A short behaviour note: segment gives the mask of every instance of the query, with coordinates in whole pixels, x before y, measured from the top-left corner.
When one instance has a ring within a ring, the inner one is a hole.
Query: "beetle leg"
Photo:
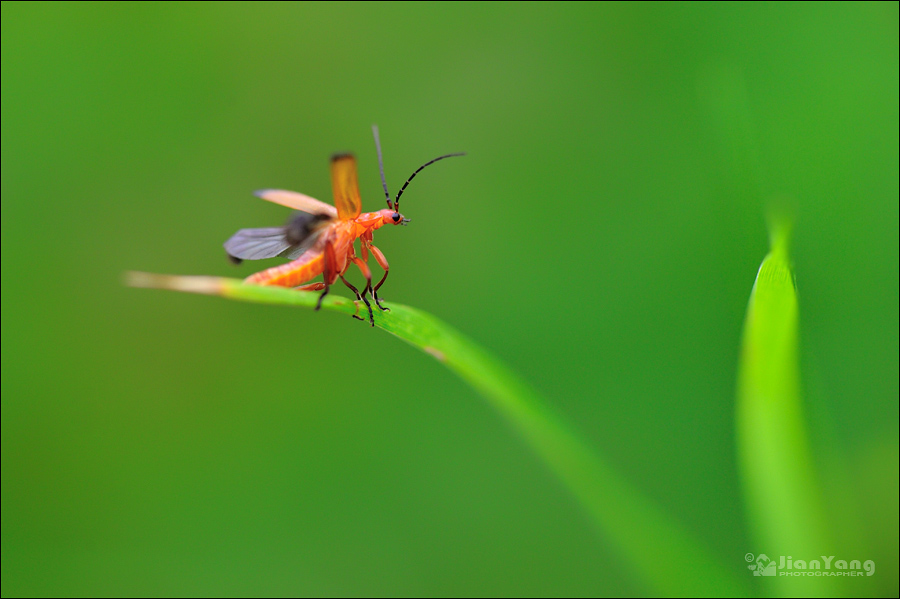
[[[338,275],[336,266],[337,262],[333,244],[330,239],[326,241],[323,253],[323,267],[324,289],[318,300],[315,310],[318,311],[321,307],[324,297],[329,293],[330,287],[335,281]]]
[[[355,300],[353,302],[356,309],[355,313],[351,316],[356,319],[364,322],[366,320],[358,315],[359,313],[360,306],[359,305],[359,301]]]
[[[366,245],[371,252],[375,259],[384,271],[384,274],[380,281],[373,287],[372,294],[377,306],[384,311],[390,311],[390,309],[383,307],[377,293],[378,290],[385,281],[389,273],[389,265],[383,253],[376,247],[369,242]]]
[[[327,285],[326,284],[323,293],[320,295],[315,308],[316,311],[320,310],[324,297],[329,293],[329,286]]]
[[[362,238],[360,242],[360,250],[361,258],[364,262],[368,262],[368,255],[367,244],[369,243],[366,239]]]
[[[366,297],[366,293],[371,289],[371,272],[367,264],[359,258],[355,256],[352,256],[348,259],[357,265],[365,278],[367,283],[361,295],[356,289],[344,280],[345,284],[351,287],[357,294],[358,298],[363,300],[366,304],[369,310],[371,326],[374,326],[374,317],[370,303]]]
[[[371,321],[372,319],[372,326],[374,326],[374,323],[371,306],[364,296],[360,294],[359,290],[343,277],[345,276],[341,275],[339,276],[343,282],[349,289],[355,293],[357,300],[361,300],[365,302],[369,310],[370,316]],[[360,320],[365,320],[359,317],[356,313],[353,317]],[[357,312],[358,314],[359,307],[357,303]]]
[[[317,283],[313,283],[296,287],[294,289],[298,291],[317,291],[321,290],[325,288],[325,284],[318,282]]]

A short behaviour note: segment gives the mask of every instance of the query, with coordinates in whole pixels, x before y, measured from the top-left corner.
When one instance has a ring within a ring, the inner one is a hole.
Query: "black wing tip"
[[[239,265],[243,263],[243,259],[240,258],[232,255],[226,252],[226,255],[228,259],[231,263],[235,265]]]
[[[340,160],[349,159],[355,159],[355,154],[348,152],[340,152],[332,154],[331,158],[331,162],[336,162]]]

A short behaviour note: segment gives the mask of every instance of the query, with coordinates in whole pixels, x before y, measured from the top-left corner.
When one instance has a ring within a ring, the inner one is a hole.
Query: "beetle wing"
[[[316,245],[321,239],[321,232],[317,232],[311,236],[302,243],[291,247],[278,255],[292,261],[298,258]]]
[[[272,189],[267,189],[254,192],[254,195],[262,199],[284,206],[312,214],[320,214],[327,215],[332,218],[337,218],[338,212],[335,207],[303,194],[291,191]]]
[[[286,227],[279,227],[275,228],[265,228],[241,229],[225,242],[224,247],[230,259],[238,264],[244,260],[255,260],[279,256],[293,261],[316,244],[321,235],[321,230],[314,232],[298,243],[292,244],[286,239]]]
[[[358,217],[361,212],[361,201],[358,184],[356,158],[351,154],[337,154],[332,157],[331,164],[331,171],[333,191],[338,217],[342,220],[352,220]]]
[[[262,228],[242,229],[238,231],[224,243],[224,247],[229,257],[234,261],[238,263],[243,260],[254,260],[274,257],[289,249],[290,245],[285,239],[285,232],[283,227],[275,228]]]

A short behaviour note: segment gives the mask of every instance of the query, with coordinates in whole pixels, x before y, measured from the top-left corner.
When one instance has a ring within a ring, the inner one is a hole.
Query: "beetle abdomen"
[[[322,248],[312,248],[295,260],[288,263],[270,268],[247,277],[243,282],[258,285],[293,287],[301,285],[322,274],[324,264]]]

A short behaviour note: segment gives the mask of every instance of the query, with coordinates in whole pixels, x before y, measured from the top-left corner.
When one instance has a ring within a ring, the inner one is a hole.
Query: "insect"
[[[248,284],[285,286],[307,291],[322,291],[315,309],[320,310],[322,301],[338,278],[367,306],[370,324],[374,326],[373,308],[367,297],[369,293],[380,310],[387,311],[377,293],[389,274],[389,265],[384,255],[373,243],[373,232],[387,224],[406,225],[411,221],[399,212],[399,199],[413,178],[426,167],[446,158],[465,154],[453,153],[440,156],[423,164],[408,178],[392,202],[385,177],[378,128],[372,125],[382,183],[388,207],[377,212],[361,213],[361,200],[358,186],[356,158],[351,154],[335,154],[330,161],[334,207],[306,195],[290,191],[267,189],[254,193],[259,198],[298,210],[284,227],[241,229],[223,244],[227,254],[234,263],[279,256],[289,258],[290,262],[255,273],[244,280]],[[344,277],[352,262],[358,267],[367,284],[361,292]],[[385,273],[374,287],[368,261],[370,253]],[[325,282],[308,283],[321,273]],[[360,240],[358,257],[354,247],[356,239]]]

